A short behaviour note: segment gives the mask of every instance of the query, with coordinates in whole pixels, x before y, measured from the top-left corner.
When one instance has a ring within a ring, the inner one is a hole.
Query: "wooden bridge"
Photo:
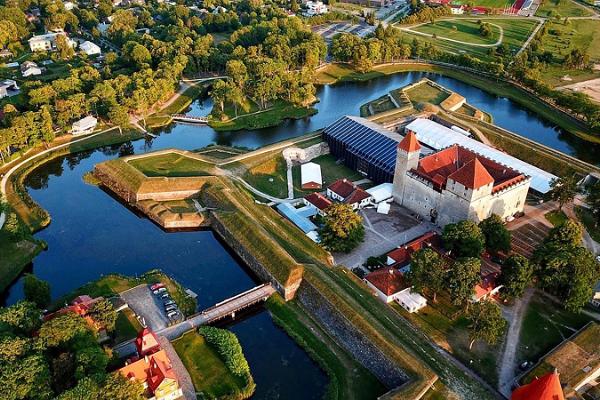
[[[208,122],[208,118],[203,116],[202,117],[192,116],[181,114],[175,114],[171,116],[174,121],[189,123],[196,124],[207,124]]]

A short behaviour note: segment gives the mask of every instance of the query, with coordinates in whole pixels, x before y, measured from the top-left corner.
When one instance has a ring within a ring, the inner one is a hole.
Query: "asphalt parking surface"
[[[164,310],[163,302],[160,296],[153,295],[148,285],[143,284],[121,293],[121,296],[129,306],[138,316],[142,317],[147,327],[156,332],[168,326],[169,321]]]

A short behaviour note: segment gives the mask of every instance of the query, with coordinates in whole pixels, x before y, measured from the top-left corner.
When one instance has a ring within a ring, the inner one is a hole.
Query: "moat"
[[[117,157],[173,147],[186,150],[193,150],[212,144],[256,148],[325,127],[344,114],[358,115],[360,105],[425,76],[466,97],[470,104],[492,114],[497,125],[589,162],[600,164],[600,146],[586,143],[560,130],[507,99],[499,98],[456,80],[433,74],[403,73],[362,83],[350,83],[323,87],[318,90],[319,102],[315,106],[320,112],[310,119],[287,122],[277,127],[260,130],[218,133],[206,126],[175,124],[156,133],[160,136],[59,158],[40,167],[27,178],[26,184],[33,199],[50,213],[53,222],[35,236],[48,243],[48,249],[37,257],[32,266],[37,276],[51,283],[54,298],[112,271],[134,276],[152,268],[160,268],[198,294],[199,307],[204,308],[255,285],[253,278],[239,262],[210,231],[167,233],[145,218],[137,215],[106,192],[84,183],[81,177],[100,162]],[[230,327],[241,341],[257,385],[255,399],[316,399],[322,397],[327,381],[326,376],[294,342],[276,326],[266,312],[261,312]],[[22,298],[22,284],[18,280],[4,295],[5,303],[11,304]],[[192,105],[190,113],[203,116],[210,111],[211,103],[197,101]]]

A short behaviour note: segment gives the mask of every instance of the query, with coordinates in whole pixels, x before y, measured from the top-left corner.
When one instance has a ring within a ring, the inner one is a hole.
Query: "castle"
[[[524,174],[458,145],[453,145],[442,150],[420,158],[421,146],[413,132],[409,131],[397,147],[396,161],[393,182],[394,186],[393,193],[395,201],[427,219],[441,226],[467,219],[478,222],[495,213],[505,220],[523,211],[530,184],[530,178]]]

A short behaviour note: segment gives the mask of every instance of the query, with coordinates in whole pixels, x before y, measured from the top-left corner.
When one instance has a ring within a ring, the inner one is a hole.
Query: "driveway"
[[[163,305],[159,297],[153,295],[147,284],[142,284],[121,293],[120,295],[133,311],[137,315],[143,318],[143,325],[156,332],[167,327],[169,321],[164,312]]]
[[[334,255],[335,263],[343,265],[350,269],[363,265],[370,256],[379,256],[422,235],[427,232],[436,229],[434,225],[429,222],[423,222],[419,223],[412,212],[405,208],[392,203],[389,214],[378,214],[375,209],[369,209],[361,210],[360,213],[364,220],[365,232],[365,240],[355,249],[351,253],[347,254],[338,253]]]

